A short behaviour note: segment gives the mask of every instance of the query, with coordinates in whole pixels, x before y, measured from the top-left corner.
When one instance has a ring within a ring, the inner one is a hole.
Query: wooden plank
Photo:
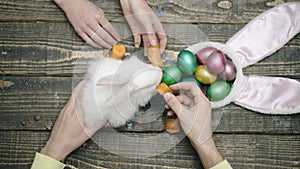
[[[0,74],[5,75],[22,75],[35,74],[51,76],[71,76],[74,72],[74,68],[79,73],[84,73],[89,59],[97,57],[109,52],[106,50],[98,50],[92,49],[88,46],[78,37],[69,24],[63,23],[0,23],[0,28],[3,32],[0,36]],[[243,25],[204,24],[200,24],[196,26],[188,24],[164,24],[165,28],[169,37],[167,54],[171,57],[176,57],[177,52],[185,48],[189,45],[203,41],[209,41],[224,43],[234,34],[241,29]],[[300,77],[300,63],[298,58],[298,54],[300,50],[300,36],[299,34],[281,49],[269,57],[251,67],[245,69],[244,74],[254,74],[270,76],[277,76]],[[133,42],[128,28],[120,23],[114,23],[124,39],[123,41],[128,47],[129,51],[134,51],[132,48]]]
[[[72,90],[72,82],[70,78],[67,79],[63,78],[52,78],[48,80],[44,78],[27,78],[21,77],[17,78],[11,77],[1,78],[2,81],[10,82],[12,84],[6,88],[1,88],[1,112],[3,123],[0,128],[5,129],[22,128],[25,126],[40,126],[38,127],[30,127],[27,129],[51,129],[57,116],[60,111],[64,106],[69,98]],[[11,127],[3,127],[7,125]]]
[[[214,138],[221,153],[231,164],[235,169],[244,168],[257,168],[264,169],[271,168],[294,169],[299,168],[300,148],[299,135],[246,135],[238,134],[234,135],[220,134],[215,134]],[[138,168],[142,169],[149,168],[169,169],[182,168],[201,168],[201,164],[188,140],[184,139],[177,145],[168,151],[157,156],[146,158],[130,158],[113,154],[98,146],[94,142],[89,141],[78,150],[73,153],[67,158],[66,163],[70,164],[79,168],[95,168],[98,166],[110,168]],[[1,163],[0,168],[30,168],[35,152],[40,150],[45,144],[49,136],[49,132],[17,131],[0,131],[0,135],[2,139],[0,146]],[[131,137],[146,136],[148,137],[154,134],[142,134],[122,133]],[[171,144],[160,139],[162,146]],[[127,146],[128,142],[124,142],[121,146]]]
[[[300,150],[299,143],[299,135],[235,135],[225,135],[227,136],[220,135],[216,135],[215,138],[216,142],[221,153],[225,158],[229,160],[233,167],[234,168],[292,168],[294,169],[299,168]],[[290,149],[287,151],[285,150]]]
[[[63,108],[70,96],[72,85],[78,83],[79,77],[72,81],[73,76],[82,75],[85,71],[87,63],[91,59],[108,52],[107,50],[91,50],[76,34],[63,13],[51,0],[36,1],[6,0],[0,0],[0,112],[1,116],[0,135],[0,153],[1,159],[0,168],[30,168],[35,152],[40,150],[47,140],[51,129],[59,112]],[[215,132],[215,139],[222,154],[230,161],[234,168],[299,168],[300,154],[300,114],[284,116],[273,116],[256,113],[231,104],[213,112],[213,122],[217,128]],[[300,1],[296,0],[274,1],[264,0],[252,1],[240,0],[232,1],[224,0],[216,1],[212,0],[203,2],[186,0],[146,0],[160,17],[169,36],[167,56],[172,58],[176,57],[176,52],[191,44],[208,39],[212,41],[224,43],[249,21],[262,12],[282,2]],[[151,158],[135,159],[118,156],[107,151],[90,141],[72,154],[66,162],[79,168],[96,168],[100,166],[111,168],[201,168],[201,164],[187,139],[184,139],[180,144],[163,154]],[[245,69],[243,73],[272,76],[283,76],[300,80],[300,66],[298,56],[300,45],[300,35],[297,35],[294,39],[273,55],[254,65]],[[104,11],[123,37],[123,42],[128,46],[133,46],[130,31],[123,20],[116,20],[123,16],[118,0],[109,1],[101,0],[96,2]],[[125,126],[118,129],[123,134],[130,137],[148,137],[162,132],[165,120],[165,115],[161,115],[154,121],[144,124],[134,123],[133,128],[129,129]],[[165,146],[170,143],[160,139],[161,146]],[[130,147],[131,143],[125,141],[123,147]],[[147,114],[141,118],[148,118]],[[75,68],[77,74],[73,74]],[[114,142],[112,136],[110,142]],[[134,50],[129,47],[130,52]],[[204,32],[199,34],[194,32]]]
[[[294,2],[299,0],[270,1],[266,0],[246,1],[248,0],[238,0],[232,1],[226,0],[214,1],[216,0],[202,1],[178,0],[147,0],[148,3],[157,14],[163,22],[176,23],[246,23],[264,11],[276,5],[286,2]],[[66,22],[66,18],[64,14],[55,3],[51,0],[36,1],[32,0],[28,1],[16,0],[12,1],[8,0],[1,0],[0,5],[0,21],[47,21]],[[109,1],[101,0],[92,0],[100,7],[101,7],[109,20],[116,20],[124,16],[123,14],[118,0]]]
[[[1,86],[0,87],[0,112],[2,121],[0,126],[0,130],[50,130],[52,127],[60,111],[64,106],[69,98],[72,90],[72,86],[76,85],[79,78],[57,77],[0,77]],[[213,123],[217,133],[267,133],[288,134],[300,133],[300,114],[283,116],[276,116],[259,114],[231,104],[223,108],[214,111],[213,116]],[[161,112],[161,115],[157,116],[157,114],[146,114],[140,115],[140,118],[147,119],[153,119],[153,121],[146,123],[134,123],[133,128],[128,130],[126,126],[120,128],[119,131],[142,132],[159,132],[163,131],[166,115]]]

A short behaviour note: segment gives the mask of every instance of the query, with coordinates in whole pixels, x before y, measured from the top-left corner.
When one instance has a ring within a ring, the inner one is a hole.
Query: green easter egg
[[[231,88],[230,84],[225,81],[218,81],[216,82],[215,82],[208,87],[207,92],[207,97],[212,101],[218,101],[222,100],[230,93],[231,89]]]
[[[193,82],[197,84],[200,89],[201,87],[201,85],[199,81],[194,78],[184,78],[183,77],[182,82]]]
[[[178,55],[178,66],[181,71],[187,74],[192,74],[195,72],[197,65],[198,67],[197,61],[195,55],[191,52],[187,50],[182,50]]]
[[[170,66],[166,67],[163,71],[163,76],[161,82],[163,82],[167,84],[168,86],[176,83],[180,81],[182,74],[180,70],[177,66]]]

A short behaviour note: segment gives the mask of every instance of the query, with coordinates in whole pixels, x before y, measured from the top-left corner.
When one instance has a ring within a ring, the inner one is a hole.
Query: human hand
[[[104,12],[92,2],[88,0],[54,0],[60,6],[67,16],[67,17],[77,33],[80,37],[93,47],[100,48],[104,47],[109,49],[120,40],[120,36],[115,29],[109,22],[105,17]]]
[[[55,159],[59,161],[63,161],[67,156],[69,154],[79,147],[84,143],[98,130],[103,127],[106,121],[100,121],[97,125],[90,128],[86,127],[86,126],[83,122],[83,113],[81,103],[82,94],[83,88],[85,81],[81,81],[74,90],[67,104],[61,111],[59,115],[52,130],[50,137],[45,147],[41,151],[42,154],[46,155]]]
[[[134,43],[136,48],[137,48],[141,45],[141,40],[143,40],[144,47],[146,51],[150,47],[150,45],[153,46],[159,45],[162,53],[165,50],[167,41],[167,37],[162,25],[159,19],[155,13],[154,13],[145,0],[120,0],[124,15],[133,33],[134,37]]]
[[[168,93],[164,94],[165,101],[166,101],[170,110],[167,115],[173,115],[175,112],[178,117],[181,125],[184,131],[193,143],[200,145],[210,138],[212,134],[211,123],[211,111],[210,102],[195,83],[187,82],[178,83],[170,86],[171,89],[180,93],[178,96],[174,96],[172,93]]]
[[[172,116],[176,113],[182,127],[185,132],[189,138],[193,146],[196,150],[203,164],[204,168],[210,168],[214,166],[224,160],[217,148],[212,138],[211,119],[211,111],[210,102],[195,83],[189,82],[184,82],[169,86],[171,89],[181,93],[177,97],[170,93],[163,94],[166,101],[170,110],[167,115]]]

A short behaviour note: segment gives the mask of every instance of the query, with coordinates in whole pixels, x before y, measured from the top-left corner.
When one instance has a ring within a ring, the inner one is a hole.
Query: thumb
[[[166,102],[173,111],[179,116],[179,115],[181,112],[183,108],[182,104],[179,101],[173,94],[168,92],[169,93],[165,93],[163,96]]]

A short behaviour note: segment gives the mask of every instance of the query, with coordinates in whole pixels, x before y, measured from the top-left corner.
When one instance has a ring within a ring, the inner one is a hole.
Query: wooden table
[[[48,139],[51,129],[60,111],[71,95],[74,67],[79,74],[83,74],[88,60],[97,57],[98,50],[81,55],[82,49],[86,47],[84,42],[78,37],[62,11],[50,0],[37,1],[33,0],[22,1],[18,0],[0,0],[0,113],[1,117],[0,134],[0,168],[30,168],[35,152],[40,150]],[[300,114],[284,116],[273,116],[256,113],[232,104],[215,112],[223,112],[220,122],[214,133],[214,138],[221,153],[235,168],[300,168]],[[232,1],[220,0],[197,1],[193,0],[146,0],[159,15],[165,27],[167,32],[175,32],[181,38],[168,37],[167,54],[177,52],[192,44],[205,39],[195,35],[191,29],[191,23],[205,34],[210,41],[224,43],[254,17],[266,10],[284,1],[260,0],[256,1],[236,0]],[[99,166],[109,168],[203,168],[188,140],[184,139],[180,143],[170,150],[157,156],[137,159],[120,156],[111,153],[98,146],[90,140],[83,146],[68,157],[65,162],[79,168],[95,168]],[[299,80],[300,76],[300,35],[297,35],[281,49],[267,58],[251,67],[244,69],[244,74],[249,74],[286,77]],[[100,0],[97,4],[102,7],[107,17],[118,29],[121,35],[125,35],[129,30],[125,29],[124,22],[116,20],[123,16],[118,0]],[[164,120],[163,115],[156,120],[146,124],[135,124],[131,130],[124,127],[118,130],[125,135],[148,135],[163,132]],[[130,49],[133,44],[132,37],[127,37],[123,41]],[[80,64],[76,64],[77,59],[81,59]],[[290,2],[293,0],[287,0],[283,2]]]

